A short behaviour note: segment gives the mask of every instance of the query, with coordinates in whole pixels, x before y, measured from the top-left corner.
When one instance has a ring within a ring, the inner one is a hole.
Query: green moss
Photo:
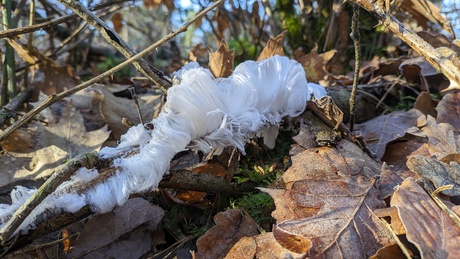
[[[107,57],[106,59],[101,62],[97,64],[96,68],[98,72],[98,73],[102,73],[118,65],[124,61],[123,59],[114,57]],[[132,76],[131,73],[131,68],[128,66],[120,70],[115,73],[114,76],[117,79],[128,78]]]
[[[275,208],[274,202],[271,196],[266,193],[262,192],[258,192],[256,193],[250,193],[246,194],[239,198],[235,199],[230,202],[230,207],[233,208],[240,209],[247,212],[257,224],[267,230],[269,229],[274,220],[271,216],[271,213]]]

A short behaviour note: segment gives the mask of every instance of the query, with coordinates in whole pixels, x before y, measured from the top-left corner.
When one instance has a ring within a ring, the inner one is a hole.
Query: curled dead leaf
[[[406,229],[406,236],[408,240],[416,246],[420,253],[422,258],[456,258],[460,257],[460,229],[449,217],[446,213],[442,211],[426,192],[424,189],[419,186],[413,178],[407,178],[397,189],[391,200],[391,206],[396,207],[401,221]]]
[[[222,41],[220,45],[218,50],[209,54],[209,68],[214,77],[218,78],[223,77],[227,77],[231,75],[233,68],[234,50],[229,50],[225,41]]]
[[[317,53],[318,46],[317,45],[307,54],[301,57],[297,60],[303,67],[305,71],[306,77],[309,82],[319,82],[325,79],[328,73],[325,69],[325,65],[332,59],[336,52],[336,50],[333,50],[320,54]]]
[[[283,46],[283,41],[284,37],[287,32],[288,31],[283,31],[283,32],[276,36],[275,38],[271,37],[262,51],[257,59],[257,61],[263,60],[276,55],[285,56]]]
[[[200,258],[223,258],[227,253],[241,238],[256,235],[258,232],[256,223],[245,215],[239,210],[231,209],[224,212],[220,212],[214,216],[214,221],[216,225],[210,229],[202,236],[196,242],[198,252],[197,255]]]

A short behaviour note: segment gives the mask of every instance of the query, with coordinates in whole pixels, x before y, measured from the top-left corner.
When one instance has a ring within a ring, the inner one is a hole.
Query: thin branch
[[[62,183],[70,178],[71,175],[83,166],[90,169],[96,166],[98,162],[98,157],[96,152],[77,156],[76,158],[72,159],[57,169],[53,174],[36,192],[33,196],[29,199],[17,210],[0,231],[0,242],[3,247],[10,238],[11,238],[16,230],[33,210],[38,205]]]
[[[405,27],[400,21],[390,14],[389,15],[379,1],[367,0],[350,0],[354,3],[357,4],[378,18],[381,23],[386,25],[395,35],[407,44],[415,51],[425,58],[433,67],[445,75],[450,80],[450,86],[445,90],[460,89],[460,67],[456,66],[452,58],[444,57],[441,53],[411,30]]]
[[[18,24],[19,20],[21,17],[21,12],[22,12],[25,5],[27,1],[28,0],[19,0],[13,13],[12,18],[12,23],[14,28],[16,28],[17,24]]]
[[[24,34],[40,30],[44,30],[49,29],[59,24],[67,22],[78,17],[75,13],[70,15],[64,16],[51,21],[45,22],[38,24],[19,28],[15,29],[11,29],[5,30],[0,32],[0,38],[10,37]],[[96,11],[112,5],[127,2],[131,0],[118,0],[116,1],[110,1],[100,4],[94,6],[88,9],[92,11]]]
[[[353,131],[355,119],[355,109],[356,95],[358,87],[359,81],[360,59],[360,44],[359,21],[359,7],[357,4],[353,4],[352,29],[352,36],[354,45],[355,57],[354,77],[352,89],[350,96],[349,102],[350,110],[350,131]]]
[[[186,190],[207,192],[210,193],[241,194],[247,192],[253,191],[255,187],[255,184],[250,182],[242,184],[231,183],[227,180],[221,177],[215,175],[209,174],[198,174],[194,172],[187,170],[179,170],[170,172],[159,184],[159,188],[172,188]]]
[[[67,47],[67,44],[79,34],[88,24],[85,20],[78,28],[73,31],[71,35],[70,35],[65,39],[61,42],[60,46],[55,49],[49,56],[51,57],[55,57],[62,53],[71,50],[80,44],[78,43],[86,39],[86,37],[81,37],[81,39],[74,41],[76,42],[72,45],[74,46]],[[104,13],[98,16],[101,18],[110,15],[124,7],[122,5],[118,5],[113,8],[110,9]]]
[[[107,42],[114,46],[121,54],[127,58],[133,57],[136,53],[132,47],[126,42],[111,28],[103,21],[99,17],[94,14],[85,6],[78,1],[70,0],[57,0],[61,3],[70,9],[84,20],[94,27]],[[155,71],[151,69],[149,65],[144,59],[141,58],[133,63],[137,70],[161,88],[164,92],[172,85],[170,81],[166,79],[161,71]]]
[[[19,94],[0,110],[0,129],[4,125],[7,120],[13,116],[10,111],[13,110],[13,111],[17,111],[21,105],[29,99],[31,95],[32,91],[34,87],[33,86],[29,86],[28,88]]]
[[[5,43],[6,47],[4,60],[3,75],[3,87],[6,91],[6,95],[0,97],[0,105],[4,105],[10,100],[14,98],[17,94],[17,90],[15,68],[15,52],[12,46],[8,42]],[[2,0],[2,15],[3,29],[7,29],[13,27],[14,27],[11,16],[12,14],[12,8],[10,0]]]
[[[223,3],[223,0],[219,0],[212,5],[197,14],[198,15],[182,26],[177,30],[169,34],[168,35],[149,47],[118,65],[111,69],[75,87],[55,95],[51,95],[44,101],[39,105],[30,111],[23,117],[19,119],[3,132],[0,135],[0,143],[4,141],[9,135],[17,129],[25,124],[32,118],[43,110],[48,107],[55,102],[60,100],[88,87],[102,80],[107,77],[112,75],[116,72],[129,65],[134,61],[139,59],[144,56],[149,54],[157,48],[176,36],[181,33],[186,31],[188,27],[194,23],[198,19],[217,6]]]
[[[143,118],[142,114],[138,100],[138,98],[135,91],[135,89],[132,85],[132,87],[129,87],[128,89],[134,101],[136,109],[138,114],[139,120],[141,124],[145,124]]]

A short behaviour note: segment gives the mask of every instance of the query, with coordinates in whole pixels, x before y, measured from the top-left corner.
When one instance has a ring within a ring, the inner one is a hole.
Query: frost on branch
[[[214,78],[209,70],[200,67],[195,63],[187,65],[176,73],[179,83],[168,90],[167,101],[164,109],[157,118],[152,121],[153,130],[146,130],[143,125],[132,127],[121,139],[117,148],[106,147],[99,152],[100,158],[112,158],[130,147],[139,147],[139,153],[126,158],[116,158],[113,162],[113,167],[119,169],[112,176],[83,193],[77,193],[72,186],[93,180],[98,173],[93,170],[81,169],[71,180],[64,183],[29,215],[19,229],[26,230],[35,227],[38,223],[36,219],[43,211],[58,213],[63,212],[75,212],[88,203],[95,213],[106,213],[125,203],[131,194],[156,189],[163,176],[168,172],[170,162],[175,154],[188,148],[196,148],[205,152],[221,152],[224,147],[231,146],[237,147],[244,155],[244,140],[257,135],[262,135],[267,146],[273,147],[278,133],[278,124],[284,116],[294,117],[302,113],[312,93],[318,98],[326,94],[324,87],[306,82],[304,68],[298,63],[285,57],[275,56],[258,62],[248,61],[237,66],[229,78]],[[2,224],[10,216],[0,210]],[[10,206],[1,207],[2,211],[19,206],[14,204]],[[20,195],[22,189],[17,189],[15,195]]]

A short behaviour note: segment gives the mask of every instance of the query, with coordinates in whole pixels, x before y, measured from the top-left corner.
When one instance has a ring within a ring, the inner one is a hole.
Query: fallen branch
[[[0,32],[0,38],[10,37],[24,34],[40,30],[45,30],[50,29],[55,26],[59,24],[67,22],[78,17],[75,13],[70,15],[64,16],[50,21],[24,27],[13,29],[4,30]],[[110,1],[99,4],[89,8],[92,11],[96,11],[106,7],[121,3],[127,2],[130,0],[123,0],[119,1]]]
[[[34,87],[30,86],[15,97],[6,105],[0,110],[0,128],[2,128],[5,123],[5,121],[14,116],[12,115],[10,111],[17,111],[21,105],[29,99],[31,95],[32,91]]]
[[[57,0],[61,3],[70,9],[84,20],[95,28],[105,40],[117,49],[121,54],[127,58],[130,58],[136,54],[133,48],[126,42],[111,28],[103,21],[99,17],[94,14],[86,7],[78,1],[70,0]],[[133,62],[133,64],[139,72],[140,72],[150,80],[160,87],[164,92],[172,85],[170,81],[166,79],[161,71],[156,71],[152,70],[148,63],[142,58],[141,58]]]
[[[17,129],[25,124],[36,115],[54,103],[75,93],[103,80],[103,79],[112,75],[116,72],[129,65],[133,62],[149,54],[162,45],[179,34],[186,31],[189,26],[208,12],[223,2],[224,1],[220,0],[202,11],[195,17],[175,31],[169,34],[154,44],[111,69],[79,85],[58,94],[50,95],[47,100],[46,100],[30,111],[0,134],[0,143],[4,141],[9,135]]]
[[[69,179],[72,174],[82,167],[85,167],[89,169],[95,167],[98,162],[97,153],[89,153],[87,154],[81,155],[69,161],[56,170],[53,174],[37,191],[33,196],[29,199],[15,212],[11,218],[0,231],[0,243],[3,247],[8,240],[12,237],[22,223],[39,204],[50,194],[55,191],[57,187],[65,181]]]
[[[411,47],[415,51],[425,58],[434,68],[440,71],[450,80],[450,86],[445,90],[460,89],[460,67],[454,65],[453,60],[448,57],[444,57],[441,53],[411,30],[405,27],[400,21],[385,10],[382,1],[362,0],[352,0],[353,3],[357,4],[378,18],[381,23],[386,25],[393,33]]]

